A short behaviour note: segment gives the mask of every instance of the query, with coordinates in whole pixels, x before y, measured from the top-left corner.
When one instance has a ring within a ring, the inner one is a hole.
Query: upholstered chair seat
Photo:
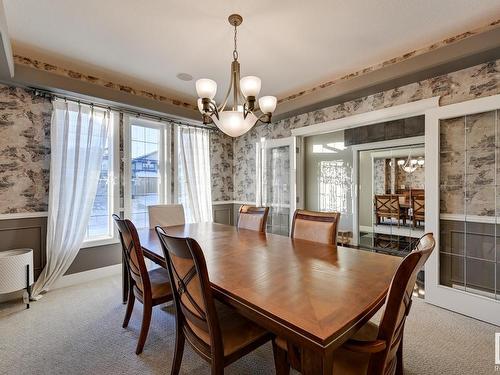
[[[153,304],[159,304],[161,300],[165,300],[165,302],[172,300],[172,292],[169,279],[168,272],[165,268],[157,268],[148,272],[150,281]],[[137,286],[133,286],[136,288],[136,297],[140,298],[142,295],[142,291]]]

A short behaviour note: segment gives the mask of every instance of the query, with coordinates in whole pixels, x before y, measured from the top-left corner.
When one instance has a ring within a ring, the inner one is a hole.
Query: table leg
[[[302,350],[301,367],[303,375],[333,375],[333,357],[332,353],[314,351],[309,349],[303,348]]]
[[[127,303],[129,291],[129,276],[126,264],[126,260],[122,254],[122,303],[125,304]]]

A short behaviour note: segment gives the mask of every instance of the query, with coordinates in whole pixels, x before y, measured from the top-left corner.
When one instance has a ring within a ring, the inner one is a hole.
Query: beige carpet
[[[172,307],[155,308],[149,335],[143,355],[135,356],[135,347],[140,327],[141,309],[136,307],[128,329],[122,329],[121,324],[125,308],[120,301],[120,278],[113,277],[79,286],[53,291],[37,302],[33,303],[30,310],[24,310],[21,304],[0,306],[0,374],[12,375],[39,374],[169,374],[173,350],[174,335],[174,323]],[[415,300],[405,333],[405,373],[417,375],[434,374],[494,374],[494,334],[500,328],[459,315],[427,304],[420,300]],[[266,345],[228,367],[226,374],[274,374],[274,369],[271,345]],[[209,374],[209,367],[186,345],[181,374]]]

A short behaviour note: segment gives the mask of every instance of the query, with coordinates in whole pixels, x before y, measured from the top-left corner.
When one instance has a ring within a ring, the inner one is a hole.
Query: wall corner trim
[[[388,121],[421,115],[424,115],[426,111],[439,107],[440,96],[436,96],[430,98],[385,108],[345,117],[295,129],[291,130],[292,136],[307,136],[320,134],[343,130],[356,127],[373,124],[384,121]]]

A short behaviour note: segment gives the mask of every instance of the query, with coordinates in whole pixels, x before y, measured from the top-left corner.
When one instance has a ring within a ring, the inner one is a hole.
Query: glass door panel
[[[482,113],[457,117],[440,121],[440,146],[439,155],[440,177],[440,221],[439,284],[494,299],[499,299],[498,270],[498,248],[497,215],[498,187],[497,182],[498,166],[498,148],[500,144],[498,137],[498,111],[491,111]]]
[[[257,187],[257,205],[268,207],[270,208],[266,231],[270,233],[288,236],[290,232],[291,219],[295,210],[296,195],[295,190],[295,138],[285,138],[287,139],[264,141],[259,143],[257,148],[258,158],[258,169],[259,183]]]

